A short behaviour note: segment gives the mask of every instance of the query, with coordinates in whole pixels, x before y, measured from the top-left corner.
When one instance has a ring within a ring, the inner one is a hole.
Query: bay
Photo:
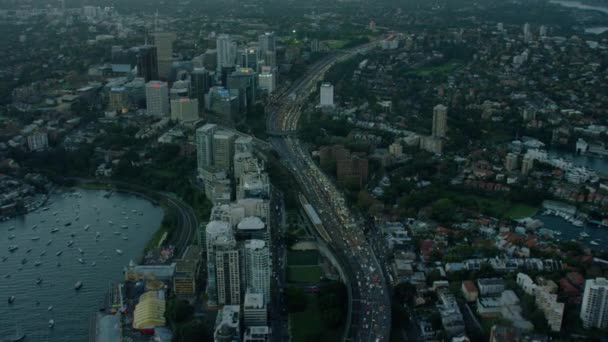
[[[27,341],[88,341],[88,320],[98,310],[111,281],[119,281],[123,278],[122,269],[132,260],[138,260],[148,240],[159,227],[163,216],[162,209],[149,201],[132,195],[117,193],[107,197],[105,191],[79,190],[75,192],[54,194],[49,197],[48,210],[40,209],[32,213],[0,223],[0,257],[6,257],[6,261],[0,263],[0,338],[14,334],[16,326],[27,335]],[[73,288],[77,281],[82,281],[83,286],[78,292]],[[12,253],[8,251],[8,245],[19,245],[18,249]],[[49,330],[48,319],[54,319],[55,327]],[[8,303],[8,296],[16,296],[13,304]],[[35,284],[38,277],[44,279],[40,285]],[[72,247],[68,246],[68,241],[73,241]],[[123,254],[119,255],[116,249],[122,250]],[[34,265],[36,261],[42,262],[39,266]],[[46,310],[52,305],[53,311]],[[24,258],[28,263],[22,264]],[[99,231],[99,239],[95,238]]]

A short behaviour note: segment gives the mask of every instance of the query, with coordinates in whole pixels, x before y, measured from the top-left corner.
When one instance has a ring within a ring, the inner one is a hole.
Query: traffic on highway
[[[297,138],[286,136],[282,137],[276,136],[270,139],[271,144],[298,181],[305,198],[316,211],[331,239],[327,243],[344,269],[348,279],[344,279],[346,283],[350,300],[344,341],[388,341],[390,326],[390,299],[385,276],[372,247],[367,241],[363,232],[364,222],[349,210],[341,193],[327,176],[320,170]],[[279,93],[267,109],[268,115],[267,127],[269,131],[280,131],[287,132],[296,131],[302,109],[308,96],[332,65],[340,61],[345,60],[371,47],[371,43],[326,57],[312,66],[306,76],[294,83],[292,87]]]

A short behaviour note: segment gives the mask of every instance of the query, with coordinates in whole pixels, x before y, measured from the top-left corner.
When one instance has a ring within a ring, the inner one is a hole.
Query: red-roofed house
[[[474,283],[470,280],[466,280],[462,282],[462,286],[461,288],[464,298],[469,302],[474,302],[478,299],[479,294],[478,290]]]

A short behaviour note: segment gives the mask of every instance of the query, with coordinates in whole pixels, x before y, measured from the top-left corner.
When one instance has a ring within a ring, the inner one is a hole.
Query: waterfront
[[[586,225],[582,227],[576,226],[561,217],[544,215],[538,215],[533,217],[543,222],[544,224],[543,228],[562,233],[554,237],[564,242],[573,239],[580,242],[581,242],[588,247],[599,250],[608,250],[608,228],[602,228]],[[588,233],[589,237],[580,240],[580,233],[582,232]],[[591,241],[595,241],[599,244],[597,246],[591,245]]]
[[[63,193],[50,195],[47,211],[40,209],[32,213],[0,223],[0,239],[2,246],[0,257],[6,257],[6,261],[0,262],[0,287],[4,296],[0,305],[0,337],[13,335],[17,326],[27,336],[27,341],[88,341],[88,319],[98,310],[110,281],[121,281],[123,268],[130,260],[139,258],[148,240],[159,227],[163,213],[161,208],[146,200],[130,195],[115,193],[108,198],[105,191],[79,190],[75,193]],[[83,286],[78,292],[74,288],[76,281],[82,281]],[[12,253],[8,251],[8,245],[18,245],[18,249]],[[55,325],[53,329],[48,328],[48,319],[54,319]],[[13,305],[7,302],[8,296],[16,296]],[[40,285],[35,284],[38,277],[43,279]],[[116,249],[120,249],[122,254],[117,254]],[[34,265],[37,261],[42,263],[38,266]],[[68,246],[69,241],[73,241],[72,245]],[[47,310],[52,305],[52,311]]]
[[[577,166],[586,167],[597,172],[597,174],[601,176],[608,177],[608,159],[599,157],[594,157],[583,155],[579,155],[572,152],[561,151],[555,150],[548,150],[548,156],[552,158],[561,158],[572,163]]]
[[[587,5],[582,3],[578,1],[553,0],[549,2],[555,4],[570,8],[574,8],[584,10],[592,10],[602,12],[608,14],[608,8],[606,7],[601,6]]]

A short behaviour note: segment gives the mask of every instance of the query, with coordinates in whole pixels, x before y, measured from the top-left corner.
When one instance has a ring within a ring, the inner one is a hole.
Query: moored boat
[[[81,289],[83,285],[84,284],[80,281],[77,281],[75,285],[74,284],[74,289],[77,290]]]

